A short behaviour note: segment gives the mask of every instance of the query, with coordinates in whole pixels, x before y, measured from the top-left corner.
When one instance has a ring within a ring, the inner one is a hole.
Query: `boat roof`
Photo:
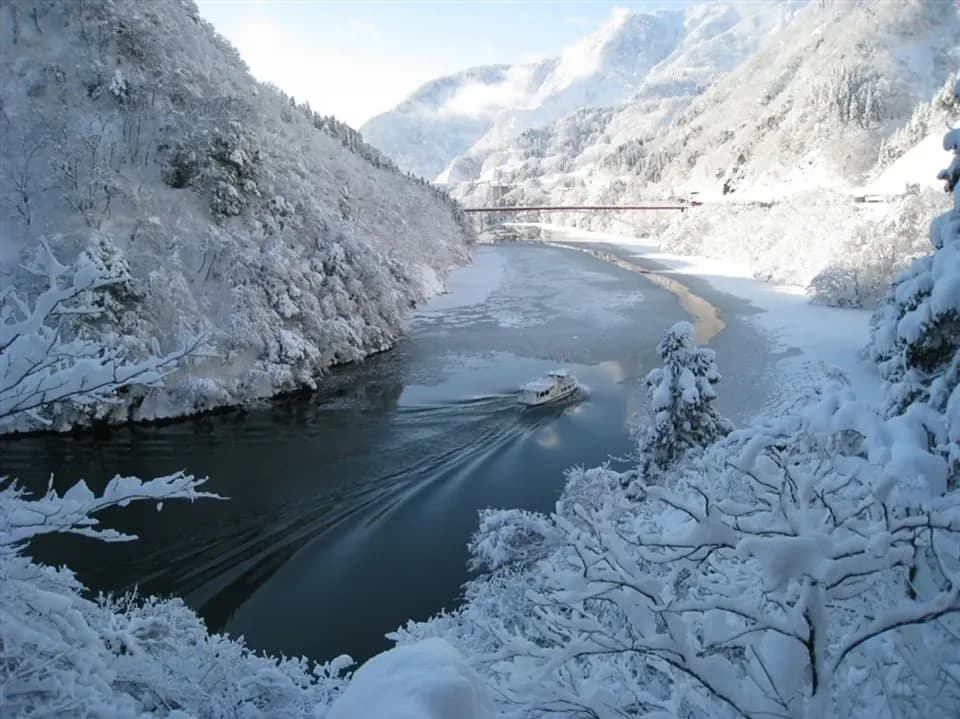
[[[566,378],[570,376],[569,370],[564,369],[556,369],[548,372],[548,376],[552,377],[561,378]]]
[[[536,392],[548,390],[554,386],[554,382],[550,381],[551,380],[541,378],[527,383],[522,388],[523,391],[527,391]]]

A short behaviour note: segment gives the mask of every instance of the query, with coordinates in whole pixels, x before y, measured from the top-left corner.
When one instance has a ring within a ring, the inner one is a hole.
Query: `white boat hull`
[[[548,380],[542,380],[531,383],[522,389],[519,398],[519,402],[527,406],[536,406],[554,403],[567,398],[576,393],[579,388],[577,381],[569,375],[555,375],[551,374]]]

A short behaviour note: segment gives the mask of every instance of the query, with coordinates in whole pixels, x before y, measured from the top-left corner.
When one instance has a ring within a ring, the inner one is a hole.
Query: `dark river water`
[[[473,264],[454,273],[449,290],[412,319],[407,337],[393,350],[331,374],[319,393],[283,398],[261,409],[215,415],[168,425],[120,428],[106,435],[44,436],[0,442],[0,470],[38,488],[52,472],[61,489],[84,477],[96,489],[116,473],[151,477],[182,469],[210,479],[205,488],[229,497],[229,501],[167,502],[161,512],[143,503],[105,514],[103,521],[141,536],[138,542],[107,545],[80,537],[49,538],[30,548],[43,561],[68,564],[90,588],[181,595],[216,629],[244,635],[253,648],[323,659],[345,652],[361,660],[389,646],[383,635],[410,618],[425,619],[443,608],[455,608],[466,573],[466,543],[476,526],[478,509],[490,506],[550,511],[562,487],[566,467],[618,461],[631,450],[630,427],[645,410],[643,377],[656,363],[655,345],[671,323],[687,318],[674,294],[649,282],[643,275],[578,252],[543,246],[509,245],[477,248]],[[578,400],[549,408],[523,409],[516,401],[517,386],[557,366],[568,367],[584,385]],[[733,388],[720,407],[736,418],[761,401],[754,393],[761,360],[725,366],[720,364]],[[743,354],[763,346],[732,304],[723,316],[727,327],[713,340]]]

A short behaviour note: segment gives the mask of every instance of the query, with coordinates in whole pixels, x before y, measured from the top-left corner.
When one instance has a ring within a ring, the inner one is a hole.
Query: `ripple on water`
[[[644,408],[642,377],[655,363],[654,346],[665,328],[684,316],[672,296],[652,286],[637,287],[636,276],[581,254],[540,247],[479,249],[478,267],[491,275],[474,274],[473,295],[459,298],[454,283],[445,305],[413,320],[408,337],[393,351],[330,373],[319,393],[285,398],[256,409],[158,427],[122,428],[105,437],[33,438],[3,446],[5,468],[42,488],[51,469],[59,474],[60,487],[84,476],[96,487],[116,471],[149,477],[182,469],[211,477],[208,488],[230,498],[226,502],[166,503],[161,514],[146,505],[107,515],[103,520],[143,537],[137,544],[102,546],[72,539],[38,545],[38,556],[71,563],[94,588],[121,589],[137,584],[145,592],[181,594],[203,613],[212,628],[243,633],[254,648],[324,659],[345,651],[360,659],[384,647],[383,635],[411,616],[422,618],[454,604],[466,575],[466,545],[482,507],[501,506],[550,511],[563,484],[563,470],[574,464],[594,465],[630,450],[630,417]],[[525,410],[516,401],[517,387],[559,364],[569,367],[586,386],[574,403]]]

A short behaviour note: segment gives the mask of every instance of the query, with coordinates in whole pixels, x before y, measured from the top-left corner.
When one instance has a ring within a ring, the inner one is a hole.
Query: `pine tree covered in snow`
[[[897,278],[885,299],[872,318],[872,332],[868,353],[878,364],[881,375],[891,384],[888,393],[889,412],[900,414],[912,413],[917,419],[917,432],[926,432],[932,445],[952,464],[951,487],[960,486],[960,129],[952,129],[944,137],[944,149],[953,153],[951,165],[938,175],[953,198],[953,209],[931,222],[929,239],[934,248],[932,253],[915,261],[911,267]],[[960,81],[956,91],[960,96]]]
[[[712,404],[717,396],[714,386],[720,379],[714,350],[696,347],[693,326],[687,322],[680,322],[671,327],[657,349],[664,366],[653,370],[645,378],[651,402],[652,419],[643,432],[638,446],[643,476],[666,468],[687,450],[694,447],[705,447],[724,436],[732,430],[730,422],[720,416]]]
[[[885,112],[885,98],[889,91],[884,76],[867,65],[842,65],[833,71],[823,84],[817,89],[816,98],[823,111],[845,124],[854,124],[867,128],[883,120]]]
[[[950,77],[930,101],[918,104],[908,122],[891,136],[882,142],[879,152],[879,161],[882,166],[889,165],[908,150],[929,135],[941,130],[944,122],[960,116],[960,97],[955,89],[959,80],[955,77]]]
[[[317,129],[338,140],[344,147],[361,156],[374,166],[386,168],[398,171],[397,166],[381,152],[364,141],[361,133],[332,115],[323,116],[310,110],[309,105],[300,106]]]

